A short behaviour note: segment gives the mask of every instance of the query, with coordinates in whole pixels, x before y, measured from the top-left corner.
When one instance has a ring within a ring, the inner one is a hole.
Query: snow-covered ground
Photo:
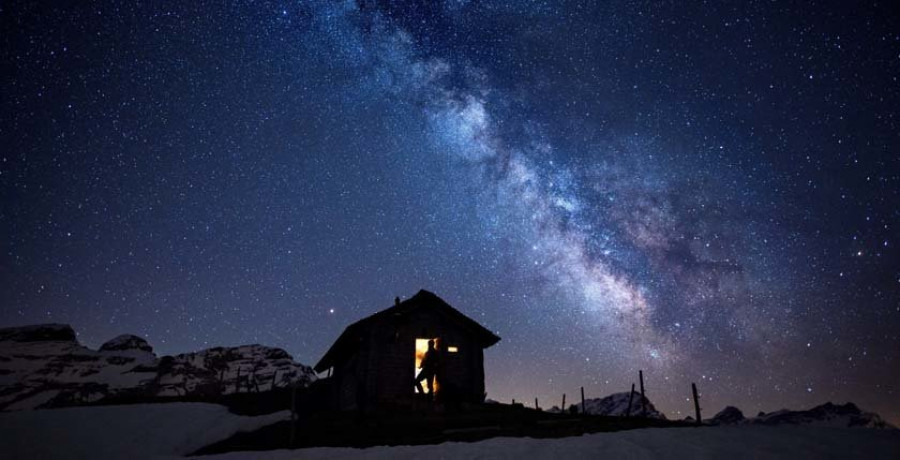
[[[0,413],[0,459],[140,459],[182,456],[214,442],[227,438],[239,431],[251,431],[290,417],[287,411],[256,417],[239,416],[229,413],[225,406],[202,403],[169,403],[114,406],[82,407]]]
[[[900,459],[900,430],[857,429],[804,426],[768,426],[745,425],[729,427],[676,428],[658,428],[595,434],[559,439],[496,438],[474,443],[449,443],[419,446],[377,447],[365,449],[343,448],[317,448],[260,452],[240,452],[204,457],[209,460],[271,460],[353,458],[376,459],[459,458],[504,459],[535,458],[565,459],[596,458],[650,459],[657,458],[725,458],[731,460],[751,458],[837,458]],[[138,459],[179,457],[240,431],[249,431],[287,418],[286,412],[257,417],[246,417],[230,414],[224,406],[199,403],[157,404],[70,408],[4,413],[0,413],[0,459]]]
[[[900,459],[900,431],[835,428],[795,427],[744,427],[657,428],[594,434],[577,437],[550,439],[512,438],[496,438],[474,443],[446,443],[438,445],[386,447],[376,447],[365,449],[341,448],[318,448],[261,452],[241,452],[205,457],[206,460],[366,459],[442,459],[446,458],[479,459],[652,459],[816,459],[821,458]]]

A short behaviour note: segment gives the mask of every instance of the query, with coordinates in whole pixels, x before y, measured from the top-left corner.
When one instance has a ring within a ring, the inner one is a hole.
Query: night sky
[[[587,398],[628,390],[643,368],[649,397],[672,418],[691,414],[690,383],[697,382],[706,416],[734,404],[746,413],[850,401],[900,423],[900,16],[889,2],[597,2],[526,2],[515,4],[459,0],[419,2],[4,2],[0,14],[0,326],[69,322],[92,347],[122,332],[145,336],[161,355],[250,342],[282,347],[308,366],[315,363],[348,324],[428,288],[503,338],[485,353],[488,398],[558,404],[564,392],[572,402],[583,384]]]

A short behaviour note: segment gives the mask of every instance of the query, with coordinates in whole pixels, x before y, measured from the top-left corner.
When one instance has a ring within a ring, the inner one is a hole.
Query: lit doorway
[[[425,355],[428,350],[428,342],[433,339],[436,351],[440,349],[440,342],[438,338],[417,338],[415,342],[415,361],[414,376],[417,378],[421,370],[420,366]],[[433,383],[434,391],[436,394],[439,390],[439,386],[438,379],[435,377]],[[424,380],[421,384],[424,393],[426,394],[430,393]],[[417,394],[417,390],[414,384],[413,392]]]

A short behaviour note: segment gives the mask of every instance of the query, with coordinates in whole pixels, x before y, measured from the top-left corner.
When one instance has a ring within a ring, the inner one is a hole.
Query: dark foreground
[[[364,416],[352,413],[319,413],[308,416],[294,423],[287,421],[264,427],[253,432],[241,433],[196,451],[195,456],[227,452],[319,447],[357,447],[437,444],[450,441],[472,442],[497,437],[558,438],[593,433],[656,427],[677,427],[692,426],[685,423],[635,417],[629,418],[546,413],[518,405],[484,404],[455,409],[426,405],[416,410],[371,413]]]
[[[307,434],[324,433],[317,445],[336,437],[362,442],[367,434],[373,439],[380,432],[393,435],[396,443],[398,428],[419,422],[413,430],[421,436],[433,433],[432,439],[409,437],[419,445],[359,447],[309,447],[298,449],[250,450],[222,453],[209,457],[218,460],[374,459],[469,458],[494,459],[526,458],[561,460],[608,458],[627,459],[675,459],[722,458],[730,460],[753,459],[843,458],[900,459],[900,430],[809,426],[773,426],[747,425],[720,427],[679,427],[661,422],[666,428],[625,429],[642,425],[641,421],[592,417],[582,420],[572,416],[541,413],[519,407],[487,407],[467,413],[449,413],[442,420],[439,413],[422,413],[362,420],[310,418],[304,423],[323,422]],[[289,416],[286,410],[264,415],[237,415],[223,405],[193,402],[113,405],[0,413],[0,457],[4,459],[144,459],[175,458],[203,451],[235,449],[264,449],[265,434],[277,435],[275,428]],[[350,430],[354,436],[325,433],[330,429]],[[272,439],[273,446],[288,441]],[[240,445],[253,439],[256,445]],[[472,442],[455,441],[489,438]]]

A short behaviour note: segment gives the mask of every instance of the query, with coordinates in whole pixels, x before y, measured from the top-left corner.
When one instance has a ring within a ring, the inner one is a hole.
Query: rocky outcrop
[[[297,363],[285,350],[259,345],[213,348],[196,352],[158,358],[147,340],[133,335],[121,335],[105,343],[96,351],[78,343],[74,332],[70,326],[53,324],[0,329],[0,410],[16,410],[95,403],[110,398],[204,397],[241,392],[262,392],[293,384],[307,385],[316,378],[310,367]]]
[[[762,413],[757,417],[751,420],[751,423],[761,425],[806,425],[857,428],[855,427],[870,428],[895,428],[886,422],[877,414],[860,410],[855,404],[849,403],[838,405],[828,402],[808,410],[794,411],[785,409],[766,414]]]
[[[631,401],[630,416],[642,416],[641,401],[641,395],[637,392],[632,397],[630,392],[617,393],[601,398],[585,399],[585,412],[593,415],[616,416],[624,416],[629,415],[629,398],[633,398]],[[647,418],[666,419],[665,415],[658,411],[649,399],[645,397],[646,415]],[[568,411],[574,413],[581,413],[581,403],[569,405]],[[547,412],[559,412],[559,408],[555,406]]]
[[[181,396],[191,394],[227,394],[239,392],[259,392],[294,384],[307,385],[315,379],[315,373],[307,366],[294,362],[292,356],[283,350],[259,345],[247,345],[238,347],[217,347],[193,353],[182,354],[163,358],[158,362],[158,377],[153,383],[155,393],[160,396]]]
[[[863,411],[851,402],[839,406],[829,402],[808,410],[792,410],[784,409],[770,413],[760,412],[755,418],[746,419],[741,411],[735,407],[729,406],[722,410],[711,419],[703,421],[710,425],[763,425],[772,426],[801,425],[846,428],[862,428],[893,429],[894,427],[886,422],[877,414]]]
[[[718,413],[711,419],[705,422],[712,425],[730,425],[739,424],[745,422],[746,420],[741,410],[733,406],[728,406]]]
[[[123,334],[112,339],[101,345],[99,351],[114,351],[135,350],[152,353],[153,349],[145,339],[134,335],[127,334]]]

